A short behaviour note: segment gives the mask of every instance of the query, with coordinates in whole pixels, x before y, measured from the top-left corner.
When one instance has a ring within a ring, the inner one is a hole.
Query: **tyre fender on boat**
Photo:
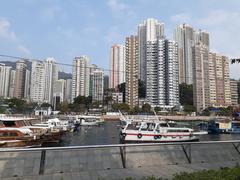
[[[159,139],[163,136],[159,135],[156,135],[155,134],[154,139]]]
[[[142,138],[142,134],[140,132],[137,136],[139,139]]]

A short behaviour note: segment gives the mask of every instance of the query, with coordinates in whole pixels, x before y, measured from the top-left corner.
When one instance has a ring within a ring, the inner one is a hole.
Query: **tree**
[[[119,103],[114,103],[112,106],[112,107],[114,110],[118,110],[128,112],[130,109],[129,105],[125,103],[121,103],[117,104]]]
[[[138,81],[138,90],[139,98],[145,98],[146,96],[146,89],[145,82],[140,80],[139,78]]]
[[[87,97],[83,96],[79,96],[75,98],[74,99],[74,103],[72,103],[76,105],[77,104],[84,105],[82,106],[88,109],[89,109],[89,108],[92,103],[92,97],[90,96]]]
[[[183,83],[184,84],[180,84],[179,86],[180,98],[180,104],[183,105],[193,105],[193,87],[192,85],[188,85]]]
[[[192,105],[184,105],[184,111],[188,113],[190,113],[196,111],[195,107]]]
[[[27,110],[26,111],[27,107],[26,109],[27,102],[24,100],[16,98],[11,98],[13,99],[6,99],[6,102],[4,103],[8,104],[9,108],[11,108],[14,113],[25,113]]]
[[[69,106],[67,101],[63,101],[65,102],[60,103],[57,108],[57,111],[58,109],[61,113],[65,113],[69,112]]]
[[[150,111],[151,113],[151,105],[147,103],[145,103],[142,107],[142,111],[145,112],[149,113]]]
[[[118,85],[118,88],[119,92],[123,93],[123,101],[125,104],[125,91],[126,83],[120,83],[122,84]]]

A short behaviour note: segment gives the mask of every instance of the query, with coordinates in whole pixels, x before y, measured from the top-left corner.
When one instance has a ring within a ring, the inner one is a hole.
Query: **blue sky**
[[[176,25],[182,23],[188,23],[197,29],[199,28],[204,29],[210,32],[210,48],[214,51],[232,57],[236,57],[240,56],[240,0],[40,0],[9,0],[1,2],[0,11],[0,54],[6,54],[43,59],[47,57],[54,57],[58,62],[71,63],[74,56],[86,55],[91,58],[91,62],[96,64],[108,70],[109,54],[110,46],[115,43],[124,43],[126,35],[136,34],[137,29],[137,25],[147,18],[153,17],[164,23],[167,37],[171,39],[173,30]],[[231,77],[240,79],[239,65],[231,65]]]

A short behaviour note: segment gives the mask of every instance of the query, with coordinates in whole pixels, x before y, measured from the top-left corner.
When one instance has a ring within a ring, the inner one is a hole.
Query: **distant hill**
[[[58,78],[61,79],[66,79],[64,80],[68,79],[72,79],[72,74],[71,73],[59,72],[58,74]]]

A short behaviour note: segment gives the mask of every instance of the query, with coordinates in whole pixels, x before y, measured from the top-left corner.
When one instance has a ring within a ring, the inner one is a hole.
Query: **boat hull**
[[[0,144],[0,148],[4,148],[19,147],[38,147],[42,145],[42,140],[38,140],[40,139],[36,140],[28,140],[30,141],[26,140],[11,140],[1,141]]]
[[[124,136],[122,133],[120,136],[120,141],[123,142],[145,143],[147,142],[152,143],[157,143],[178,142],[184,142],[199,141],[199,136],[191,135],[178,135],[180,136],[174,135],[143,135],[140,137],[137,135],[128,135],[128,134]]]

